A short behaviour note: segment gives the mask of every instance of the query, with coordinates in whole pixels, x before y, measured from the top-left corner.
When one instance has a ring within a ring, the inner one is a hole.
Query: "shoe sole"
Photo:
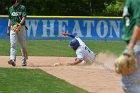
[[[22,66],[27,66],[27,64],[22,64]]]
[[[27,62],[23,62],[22,65],[23,66],[27,66]]]
[[[13,66],[17,66],[16,65],[14,62],[10,61],[8,61],[9,64]]]

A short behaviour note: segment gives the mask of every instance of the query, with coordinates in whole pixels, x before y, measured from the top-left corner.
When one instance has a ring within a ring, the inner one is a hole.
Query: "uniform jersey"
[[[94,63],[93,62],[95,58],[95,55],[86,45],[79,37],[75,37],[75,39],[77,39],[80,45],[76,50],[77,59],[79,60],[83,60],[88,64]]]
[[[83,60],[88,64],[92,64],[93,63],[95,58],[95,54],[86,46],[79,46],[76,51],[77,59],[79,60]]]
[[[126,1],[125,4],[123,14],[123,37],[122,35],[123,40],[127,41],[129,43],[128,41],[132,40],[131,39],[132,33],[133,35],[134,26],[136,25],[140,27],[140,0],[124,0]],[[135,45],[134,43],[134,48],[133,48],[136,60],[137,60],[137,67],[135,71],[130,75],[122,75],[121,81],[121,85],[124,92],[125,93],[140,93],[140,55],[139,50],[140,52],[140,47],[139,40]],[[136,40],[136,37],[135,38]]]
[[[129,41],[131,38],[133,31],[135,25],[136,25],[140,26],[140,10],[139,12],[140,8],[140,0],[126,0],[123,12],[123,30],[122,39],[125,41]]]
[[[81,46],[86,46],[86,45],[79,37],[75,37],[75,40],[76,38]]]
[[[9,9],[9,19],[11,20],[11,24],[12,26],[18,23],[20,23],[21,19],[24,17],[26,17],[26,9],[24,5],[21,5],[19,4],[15,7],[11,6]]]

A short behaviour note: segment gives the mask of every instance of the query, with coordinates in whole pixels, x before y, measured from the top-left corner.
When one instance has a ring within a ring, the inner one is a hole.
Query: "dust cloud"
[[[115,72],[114,71],[114,63],[117,58],[117,56],[111,53],[103,52],[105,53],[101,52],[103,53],[99,53],[96,57],[95,62],[93,63],[94,64],[90,66],[95,66],[95,64],[97,68],[103,68],[107,70]]]

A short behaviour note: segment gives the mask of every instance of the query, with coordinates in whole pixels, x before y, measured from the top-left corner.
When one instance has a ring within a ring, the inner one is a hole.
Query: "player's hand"
[[[67,63],[66,66],[74,66],[76,64],[72,63]]]
[[[8,25],[6,33],[9,37],[10,35],[10,27]]]
[[[122,55],[117,58],[114,65],[115,65],[115,71],[119,74],[126,75],[130,75],[131,74],[136,70],[137,66],[137,61],[133,50],[127,49],[125,49]]]
[[[123,52],[123,55],[126,56],[131,56],[129,55],[135,56],[134,51],[135,50],[126,48]]]
[[[65,36],[69,36],[69,34],[64,32],[61,32],[61,34]]]
[[[23,26],[19,23],[17,24],[15,24],[12,28],[13,31],[17,33],[21,31],[22,27]]]
[[[59,66],[65,65],[63,63],[57,62],[59,63],[54,63],[53,65],[54,67]]]

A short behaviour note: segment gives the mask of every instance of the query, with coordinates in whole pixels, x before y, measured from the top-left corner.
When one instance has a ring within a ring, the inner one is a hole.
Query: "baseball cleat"
[[[24,59],[23,58],[22,65],[23,66],[27,66],[27,61]]]
[[[13,66],[17,66],[16,65],[15,61],[11,60],[9,60],[8,63],[9,64]]]

